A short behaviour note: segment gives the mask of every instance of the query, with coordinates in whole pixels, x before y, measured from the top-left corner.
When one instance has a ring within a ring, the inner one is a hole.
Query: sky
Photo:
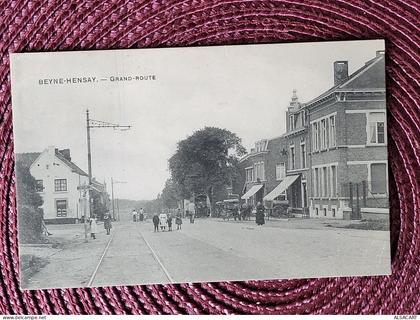
[[[73,52],[12,54],[12,105],[14,125],[15,152],[39,152],[51,145],[61,149],[70,148],[72,161],[87,172],[86,111],[88,107],[92,119],[123,125],[130,125],[132,129],[123,131],[106,128],[91,129],[92,171],[97,180],[107,182],[109,191],[111,178],[121,183],[114,185],[115,197],[137,200],[154,199],[162,189],[166,180],[170,175],[167,161],[176,150],[177,142],[206,126],[214,126],[227,129],[237,134],[242,140],[243,145],[249,150],[257,140],[279,136],[285,132],[285,114],[294,88],[301,102],[309,101],[333,86],[333,61],[348,60],[350,74],[376,55],[376,50],[384,50],[384,43],[382,40],[331,42],[184,48],[116,50]],[[40,79],[67,79],[74,77],[95,77],[93,82],[70,84],[40,84]],[[111,81],[111,77],[126,76],[147,76],[154,75],[156,80]]]

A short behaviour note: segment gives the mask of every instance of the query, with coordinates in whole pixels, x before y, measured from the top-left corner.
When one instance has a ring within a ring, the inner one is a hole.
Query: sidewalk
[[[58,225],[48,225],[48,231],[53,234],[48,237],[49,244],[21,244],[19,250],[20,256],[35,258],[40,264],[30,269],[23,270],[21,287],[26,288],[35,288],[39,287],[46,288],[56,285],[68,286],[69,278],[75,282],[70,282],[75,287],[80,286],[87,282],[96,265],[97,261],[102,253],[109,239],[103,227],[103,223],[98,223],[98,228],[97,239],[90,239],[90,233],[88,233],[88,242],[85,242],[84,224]],[[69,270],[68,267],[74,260],[78,260],[78,266],[76,270]]]
[[[270,219],[265,218],[266,227],[278,228],[291,229],[307,229],[318,230],[327,228],[329,229],[338,228],[342,228],[346,227],[351,224],[357,224],[361,222],[353,220],[351,221],[347,220],[331,219],[290,218],[287,219],[270,217]],[[255,217],[251,217],[251,220],[245,220],[247,221],[240,220],[234,221],[233,219],[225,220],[221,218],[206,218],[222,223],[231,223],[253,225],[255,224]]]

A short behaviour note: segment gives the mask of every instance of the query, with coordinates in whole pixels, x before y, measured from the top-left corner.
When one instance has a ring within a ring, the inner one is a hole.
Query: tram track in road
[[[111,233],[111,236],[105,248],[95,269],[91,276],[87,285],[87,287],[92,287],[92,283],[93,283],[100,267],[109,248],[111,243],[114,238],[115,233],[115,229],[114,228],[114,232]]]
[[[95,268],[93,272],[90,277],[87,287],[95,287],[95,281],[100,274],[101,267],[106,259],[109,252],[109,248],[110,248],[117,230],[115,228],[111,235],[111,236],[107,243]],[[148,249],[144,249],[150,252],[153,259],[159,266],[167,280],[162,282],[175,283],[172,277],[166,268],[156,252],[148,241],[147,241],[142,232],[138,232],[138,239],[147,246],[144,247]],[[162,277],[163,279],[163,274]]]
[[[174,283],[174,281],[173,279],[164,265],[155,251],[152,247],[144,237],[142,233],[140,233],[139,237],[142,239],[147,246],[151,253],[152,253],[153,257],[155,260],[159,265],[170,283]]]

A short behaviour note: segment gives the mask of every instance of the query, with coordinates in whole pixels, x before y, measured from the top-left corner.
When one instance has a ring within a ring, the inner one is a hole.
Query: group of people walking
[[[159,214],[155,214],[152,219],[152,220],[154,227],[154,232],[164,231],[169,230],[167,231],[172,231],[172,227],[173,221],[174,220],[177,227],[177,231],[182,229],[182,217],[180,209],[178,209],[174,219],[171,213],[169,212],[163,212]]]
[[[146,219],[146,215],[144,209],[142,208],[141,207],[138,213],[135,209],[133,209],[132,214],[132,218],[133,222],[137,222],[138,221],[140,222],[145,220]]]
[[[98,232],[98,225],[97,221],[98,221],[97,217],[94,213],[90,218],[89,221],[90,233],[91,239],[96,239],[96,235]],[[104,214],[103,219],[103,224],[104,228],[106,231],[106,235],[110,235],[110,233],[112,226],[112,218],[111,216],[108,212]]]

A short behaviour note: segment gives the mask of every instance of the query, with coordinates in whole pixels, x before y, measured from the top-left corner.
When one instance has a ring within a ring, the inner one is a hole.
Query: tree
[[[30,174],[29,167],[22,161],[16,161],[16,176],[17,198],[17,204],[19,224],[19,234],[22,242],[36,242],[40,240],[42,233],[42,226],[43,212],[41,208],[39,208],[43,203],[42,197],[37,192],[37,187],[35,178]]]
[[[213,210],[213,194],[216,189],[224,188],[231,184],[232,180],[238,173],[238,158],[247,152],[241,143],[241,139],[231,132],[227,130],[214,127],[206,127],[195,132],[190,136],[178,143],[176,153],[169,160],[169,167],[173,181],[178,187],[179,194],[184,198],[188,198],[194,195],[205,194],[210,205],[211,214]]]
[[[178,190],[179,190],[179,186],[175,185],[177,184],[172,181],[172,179],[168,179],[165,183],[165,186],[161,194],[161,198],[163,206],[167,208],[177,208],[178,206],[178,202],[181,198],[181,197]]]

